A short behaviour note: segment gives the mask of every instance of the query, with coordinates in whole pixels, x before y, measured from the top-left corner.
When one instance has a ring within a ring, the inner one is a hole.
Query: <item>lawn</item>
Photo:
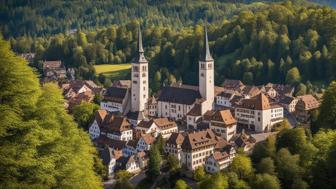
[[[97,74],[101,74],[101,73],[107,77],[111,78],[111,80],[124,79],[126,79],[127,76],[130,72],[131,64],[104,64],[102,65],[95,65],[94,67],[95,69]]]

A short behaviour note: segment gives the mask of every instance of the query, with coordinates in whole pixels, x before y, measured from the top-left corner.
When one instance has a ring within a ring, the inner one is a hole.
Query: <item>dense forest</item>
[[[177,28],[194,25],[201,19],[208,17],[209,21],[219,23],[225,18],[229,18],[244,10],[257,10],[264,5],[260,2],[278,2],[282,0],[183,0],[110,0],[106,1],[92,0],[64,1],[52,0],[48,1],[40,0],[29,0],[25,1],[19,0],[1,0],[0,13],[0,29],[5,37],[15,36],[16,37],[25,35],[32,36],[46,36],[59,33],[68,33],[75,29],[89,30],[93,30],[114,24],[123,24],[139,17],[144,18],[143,26],[163,26]],[[332,5],[336,4],[330,0],[310,0],[314,2],[319,2]],[[293,2],[304,2],[304,0],[296,0]]]
[[[78,128],[73,119],[64,108],[64,100],[61,91],[56,84],[46,84],[41,87],[37,75],[24,59],[15,55],[10,49],[9,43],[0,38],[0,121],[0,188],[102,188],[101,180],[94,171],[102,167],[102,163],[98,159],[97,153],[90,140],[88,135],[82,129]]]
[[[124,24],[138,17],[145,18],[143,26],[162,26],[178,28],[192,25],[199,20],[206,16],[213,21],[221,21],[223,17],[230,17],[242,10],[250,9],[251,5],[227,1],[183,0],[184,1],[167,0],[118,0],[100,1],[96,0],[92,1],[88,0],[72,1],[60,1],[54,0],[50,1],[36,0],[23,1],[17,0],[5,0],[4,4],[0,9],[0,21],[3,33],[5,37],[26,35],[33,36],[40,36],[60,33],[69,32],[73,29],[92,30],[113,24]],[[251,6],[257,8],[257,4]]]
[[[215,59],[216,73],[216,82],[219,86],[225,78],[241,79],[248,84],[259,84],[270,82],[288,83],[299,86],[304,92],[311,89],[313,84],[326,84],[335,78],[335,53],[336,37],[335,33],[336,13],[333,9],[309,4],[299,5],[288,1],[280,3],[262,4],[251,4],[251,10],[242,11],[230,19],[223,19],[220,23],[208,25],[209,31],[210,48]],[[49,37],[26,37],[10,38],[13,50],[18,53],[36,52],[36,60],[62,60],[66,66],[76,68],[77,77],[96,79],[92,64],[115,64],[129,62],[135,56],[137,28],[139,21],[133,20],[126,24],[113,25],[97,31],[85,32],[80,30],[70,35],[59,34]],[[197,84],[197,64],[202,46],[203,32],[202,23],[198,22],[195,26],[178,29],[162,26],[142,26],[147,57],[150,61],[151,68],[152,88],[155,92],[163,83],[170,83],[179,80],[191,84]],[[97,77],[103,84],[106,79],[102,77]],[[255,6],[259,8],[255,13]]]

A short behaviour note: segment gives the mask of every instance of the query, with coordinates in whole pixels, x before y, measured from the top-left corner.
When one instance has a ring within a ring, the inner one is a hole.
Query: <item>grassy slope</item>
[[[127,76],[130,71],[131,65],[129,64],[105,64],[103,65],[95,65],[94,67],[96,71],[97,74],[102,74],[111,79],[112,80],[123,79]]]

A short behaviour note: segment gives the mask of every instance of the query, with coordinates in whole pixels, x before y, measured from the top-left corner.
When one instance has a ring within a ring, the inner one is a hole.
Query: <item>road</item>
[[[278,133],[276,132],[268,132],[264,133],[259,133],[251,134],[252,137],[256,139],[256,143],[258,143],[267,139],[268,137],[269,136]]]
[[[287,111],[288,110],[284,110],[284,116],[289,122],[291,124],[292,128],[296,127],[297,123],[295,116]]]
[[[108,179],[108,180],[103,182],[104,188],[105,189],[111,189],[114,184],[115,184],[116,180],[112,178]]]
[[[138,174],[134,176],[130,179],[130,183],[134,185],[135,186],[139,184],[142,180],[146,178],[146,173],[145,175],[146,170],[141,171],[139,174]]]

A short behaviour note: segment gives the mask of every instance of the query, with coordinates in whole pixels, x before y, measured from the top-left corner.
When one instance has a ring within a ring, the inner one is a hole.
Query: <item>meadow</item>
[[[94,67],[96,71],[96,74],[102,74],[112,80],[122,79],[126,79],[127,75],[130,73],[131,69],[131,64],[103,64],[101,65],[95,65]]]

